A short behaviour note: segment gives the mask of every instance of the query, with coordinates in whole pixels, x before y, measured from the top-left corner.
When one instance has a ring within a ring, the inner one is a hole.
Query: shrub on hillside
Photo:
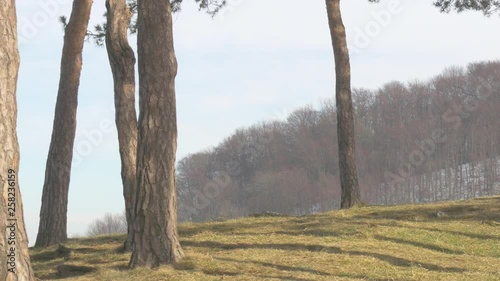
[[[124,213],[120,214],[116,214],[114,215],[110,213],[106,213],[102,219],[97,219],[90,224],[87,231],[87,236],[91,236],[106,235],[118,233],[127,233],[127,225],[126,218]]]

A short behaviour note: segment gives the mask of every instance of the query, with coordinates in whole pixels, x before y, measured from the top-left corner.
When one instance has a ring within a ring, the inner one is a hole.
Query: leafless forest
[[[357,161],[362,199],[366,204],[400,204],[462,199],[500,193],[500,94],[498,88],[500,81],[500,61],[471,63],[465,68],[451,67],[426,82],[416,81],[407,83],[391,82],[376,90],[353,89],[356,127]],[[324,101],[320,109],[306,107],[293,111],[285,121],[264,122],[235,132],[214,148],[193,154],[179,161],[177,183],[180,220],[201,221],[242,216],[269,211],[287,214],[301,215],[340,208],[340,201],[335,100]]]

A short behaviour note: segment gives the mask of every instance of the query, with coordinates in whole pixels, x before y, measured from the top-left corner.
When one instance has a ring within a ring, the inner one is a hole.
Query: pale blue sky
[[[283,118],[285,114],[300,106],[317,103],[334,95],[334,66],[324,1],[320,0],[311,1],[287,0],[229,0],[230,7],[221,15],[213,19],[197,10],[190,0],[186,0],[183,11],[175,16],[175,43],[179,66],[177,81],[178,118],[179,122],[178,158],[215,145],[237,128],[265,120]],[[500,38],[496,35],[500,29],[500,17],[485,18],[477,13],[442,15],[431,5],[432,1],[386,0],[378,4],[369,4],[363,0],[344,1],[343,10],[352,57],[352,81],[354,87],[376,88],[392,80],[406,81],[431,77],[451,65],[464,65],[469,62],[499,58]],[[19,119],[18,129],[21,152],[20,186],[23,193],[25,219],[31,244],[36,237],[45,165],[51,133],[59,75],[59,67],[62,45],[62,29],[57,20],[58,15],[70,15],[71,0],[37,0],[33,1],[17,1],[20,39],[21,65],[18,90]],[[84,234],[90,222],[107,212],[120,213],[124,207],[121,185],[116,130],[103,134],[103,141],[90,145],[85,133],[98,130],[101,122],[114,122],[112,81],[105,49],[86,44],[84,52],[84,63],[79,97],[78,124],[75,155],[82,156],[79,164],[73,166],[69,198],[68,235]],[[104,0],[95,1],[90,25],[101,22],[104,11]],[[131,41],[135,49],[135,37]]]

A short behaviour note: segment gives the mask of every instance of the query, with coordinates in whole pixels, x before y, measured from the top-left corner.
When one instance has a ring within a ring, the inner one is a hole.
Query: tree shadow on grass
[[[231,244],[227,244],[210,241],[197,242],[191,241],[186,241],[182,244],[189,247],[195,247],[219,249],[223,250],[244,249],[268,249],[272,250],[276,249],[290,251],[294,250],[297,251],[309,251],[336,254],[342,254],[358,256],[372,257],[396,266],[407,267],[417,266],[431,271],[448,272],[453,272],[453,273],[466,271],[465,269],[452,267],[442,267],[437,265],[409,260],[384,254],[356,251],[344,251],[337,247],[327,247],[319,245],[282,244],[245,244],[241,243]]]
[[[69,251],[62,255],[59,248],[52,247],[41,252],[32,254],[30,256],[35,272],[40,271],[53,271],[42,275],[38,275],[35,277],[45,280],[49,280],[62,279],[72,277],[82,276],[93,272],[97,270],[97,267],[105,267],[108,263],[112,263],[116,261],[108,261],[101,259],[96,259],[93,257],[105,256],[105,253],[113,252],[114,249],[82,247],[63,247]],[[71,263],[78,262],[76,263],[82,262],[90,266],[86,266],[67,264],[67,262]]]
[[[30,257],[31,261],[37,261],[41,262],[58,259],[62,258],[71,259],[72,259],[72,255],[68,253],[67,255],[62,254],[56,249],[46,250],[42,252],[33,254],[30,254]],[[107,249],[85,248],[86,247],[82,248],[69,248],[71,252],[77,253],[90,254],[97,254],[110,251]]]
[[[413,222],[417,220],[422,221],[456,221],[454,220],[489,222],[487,221],[500,222],[500,197],[494,197],[492,198],[487,198],[479,204],[474,202],[455,205],[435,205],[416,205],[406,210],[399,209],[382,211],[378,211],[352,217],[354,219],[390,219],[402,221],[411,221]],[[438,217],[437,214],[439,211],[444,213],[445,215]]]
[[[429,227],[418,226],[406,225],[402,225],[395,221],[391,221],[390,223],[366,222],[354,222],[354,224],[365,225],[369,227],[380,226],[390,227],[407,228],[443,233],[455,235],[463,236],[476,239],[485,239],[500,240],[500,235],[492,235],[484,234],[470,233],[451,230],[446,230]]]
[[[251,275],[261,279],[276,279],[289,281],[293,280],[294,281],[314,281],[313,279],[297,278],[299,277],[289,276],[279,276],[261,275]]]
[[[247,236],[262,235],[279,234],[284,235],[299,236],[303,235],[307,236],[330,237],[352,236],[361,233],[353,227],[339,227],[333,228],[331,219],[305,218],[285,217],[286,221],[259,221],[243,223],[237,221],[233,222],[216,223],[201,225],[180,227],[179,232],[181,237],[190,237],[205,231],[227,236]],[[252,232],[256,229],[260,229],[260,232]]]
[[[248,229],[249,230],[254,229],[265,228],[268,226],[276,226],[278,222],[268,221],[257,221],[250,223],[244,223],[236,221],[234,222],[218,222],[214,223],[200,224],[193,226],[187,226],[179,225],[179,233],[181,237],[189,237],[205,231],[229,235],[235,232],[241,232]]]
[[[386,241],[400,244],[409,245],[417,247],[423,248],[434,251],[455,255],[461,255],[465,253],[462,251],[458,251],[438,246],[430,244],[408,240],[398,238],[394,238],[377,235],[373,237],[378,240]]]
[[[361,232],[353,228],[343,228],[336,230],[330,230],[319,228],[315,229],[309,229],[301,230],[293,232],[289,231],[279,231],[274,233],[281,234],[299,236],[304,235],[308,236],[327,237],[343,237],[347,236],[351,237],[356,235],[361,234]]]
[[[202,269],[201,271],[205,274],[215,276],[237,276],[242,274],[238,272],[229,271],[220,269]]]
[[[67,240],[69,245],[71,241],[72,242],[83,245],[89,245],[93,246],[97,244],[101,245],[104,244],[123,244],[123,243],[126,239],[126,234],[116,234],[114,235],[107,235],[91,237],[81,238],[71,239]]]
[[[338,230],[328,230],[319,228],[317,229],[295,230],[285,231],[256,232],[231,233],[226,234],[229,236],[258,236],[263,235],[267,236],[272,235],[277,235],[298,236],[306,236],[329,237],[336,237],[351,236],[356,235],[362,233],[356,230],[344,230],[346,229]],[[225,234],[220,234],[223,235]]]
[[[360,251],[346,251],[345,254],[360,256],[373,257],[386,262],[395,266],[404,267],[411,267],[415,266],[423,268],[430,271],[447,272],[454,273],[465,272],[466,270],[461,268],[449,267],[442,267],[437,265],[426,263],[413,261],[402,258],[392,256],[384,254],[364,252]]]
[[[383,279],[379,278],[375,278],[364,275],[351,273],[352,274],[346,273],[340,273],[335,276],[339,277],[353,279],[357,279],[373,281],[381,281],[396,280],[400,281],[407,280],[415,280],[413,279],[399,279],[387,278]]]
[[[406,226],[402,226],[405,227],[415,229],[425,230],[435,232],[446,233],[454,235],[466,236],[467,237],[477,239],[485,239],[500,240],[500,236],[496,236],[492,235],[484,234],[469,233],[457,231],[449,230],[445,230],[433,228],[424,227]]]
[[[97,268],[93,267],[85,266],[81,266],[66,264],[61,264],[57,266],[57,272],[53,273],[45,274],[46,275],[36,276],[42,280],[50,280],[65,279],[71,277],[76,277],[85,275],[97,271]]]
[[[309,273],[317,275],[326,276],[331,276],[332,274],[323,271],[307,268],[306,267],[294,266],[283,265],[266,262],[251,260],[240,260],[228,258],[214,258],[217,260],[229,262],[242,263],[248,263],[262,266],[269,267],[282,271],[301,272]]]
[[[247,244],[245,243],[227,244],[210,241],[197,242],[193,241],[183,241],[180,243],[184,246],[193,247],[209,248],[225,250],[242,249],[260,249],[279,250],[294,251],[292,250],[301,251],[312,251],[316,252],[337,253],[341,253],[341,249],[337,247],[324,246],[320,245],[313,245],[287,244]]]

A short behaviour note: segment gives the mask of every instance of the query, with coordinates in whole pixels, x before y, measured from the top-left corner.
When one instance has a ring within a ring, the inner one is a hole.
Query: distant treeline
[[[377,90],[359,89],[352,90],[356,113],[357,157],[362,198],[368,204],[390,204],[413,203],[467,198],[500,193],[500,60],[470,64],[465,68],[452,67],[427,82],[416,81],[408,83],[390,82]],[[213,149],[192,154],[179,161],[177,168],[178,216],[181,221],[201,221],[244,216],[267,211],[297,215],[336,209],[340,203],[340,185],[338,176],[336,118],[335,99],[322,102],[321,108],[304,107],[295,111],[284,121],[265,122],[248,128],[238,130]]]

